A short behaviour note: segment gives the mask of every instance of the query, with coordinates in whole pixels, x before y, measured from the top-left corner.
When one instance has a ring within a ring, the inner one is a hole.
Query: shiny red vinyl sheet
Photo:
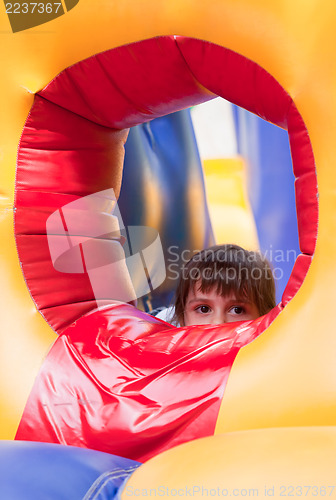
[[[171,447],[193,439],[213,434],[221,401],[230,370],[239,348],[252,340],[264,327],[265,316],[255,321],[214,326],[196,326],[177,328],[148,315],[127,304],[116,303],[83,317],[71,326],[58,338],[44,362],[26,406],[16,439],[51,442],[90,448],[138,460],[143,461]]]

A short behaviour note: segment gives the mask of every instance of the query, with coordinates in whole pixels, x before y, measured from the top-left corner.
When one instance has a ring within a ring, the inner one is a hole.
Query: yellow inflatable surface
[[[123,498],[136,497],[189,497],[201,498],[208,497],[257,497],[261,498],[306,497],[335,497],[334,465],[336,456],[336,431],[334,427],[322,427],[282,428],[235,432],[197,440],[175,448],[152,459],[138,469],[131,477],[124,489]],[[177,463],[184,465],[177,467]]]
[[[17,148],[25,121],[33,102],[34,93],[44,87],[61,71],[79,61],[116,46],[160,35],[183,35],[213,42],[240,54],[258,64],[274,77],[294,101],[307,127],[316,163],[319,198],[319,228],[316,249],[310,269],[300,290],[263,335],[240,352],[232,370],[217,424],[217,434],[229,433],[170,451],[158,466],[151,462],[141,467],[132,480],[134,488],[149,476],[164,474],[182,458],[181,474],[192,481],[198,472],[191,457],[200,451],[205,477],[209,455],[224,478],[238,478],[239,488],[252,488],[254,484],[248,470],[256,471],[257,465],[267,473],[270,454],[275,457],[279,449],[279,461],[271,463],[286,488],[284,495],[277,489],[277,496],[290,496],[288,486],[301,487],[314,463],[318,466],[315,482],[305,486],[319,486],[319,495],[329,496],[331,486],[330,469],[321,467],[322,457],[334,464],[335,433],[334,426],[336,414],[335,331],[332,306],[336,277],[335,249],[336,243],[336,176],[334,166],[336,154],[336,63],[334,54],[336,43],[336,4],[331,0],[210,0],[206,2],[199,0],[117,0],[104,1],[80,0],[73,8],[46,23],[13,33],[5,5],[1,6],[0,46],[2,71],[0,99],[1,119],[0,127],[1,195],[0,233],[2,242],[0,264],[2,281],[1,306],[1,403],[1,439],[13,438],[26,400],[40,364],[55,334],[36,310],[22,275],[15,247],[13,227],[13,203]],[[302,475],[295,476],[293,469],[303,461],[307,465]],[[287,466],[284,457],[292,457]],[[246,477],[246,483],[241,482],[240,477]],[[228,487],[224,480],[219,486]]]
[[[227,241],[232,241],[244,248],[255,249],[259,249],[258,238],[255,223],[248,199],[246,185],[246,164],[242,158],[211,159],[204,160],[204,169],[210,215],[217,244],[225,243]]]

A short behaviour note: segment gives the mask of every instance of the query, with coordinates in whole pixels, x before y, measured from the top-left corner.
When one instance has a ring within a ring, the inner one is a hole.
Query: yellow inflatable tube
[[[249,203],[246,185],[246,168],[247,166],[242,157],[231,158],[209,159],[203,161],[208,205],[216,242],[219,244],[223,244],[228,241],[232,241],[244,248],[253,249],[259,249],[259,245],[256,227],[251,208]]]
[[[293,434],[300,435],[301,427],[334,425],[336,412],[335,348],[333,308],[328,306],[333,297],[336,270],[335,257],[335,188],[336,176],[334,171],[336,119],[336,75],[334,58],[336,7],[332,0],[273,0],[226,0],[205,2],[180,0],[135,2],[130,0],[94,3],[89,0],[81,0],[72,10],[48,23],[13,34],[4,7],[1,16],[1,58],[3,71],[0,108],[2,112],[0,138],[1,184],[2,188],[0,228],[2,240],[1,259],[2,292],[1,313],[1,438],[13,438],[26,399],[43,356],[55,335],[34,308],[22,275],[16,253],[12,226],[16,152],[23,126],[33,101],[33,93],[42,88],[59,72],[78,61],[110,48],[158,35],[178,34],[206,40],[226,47],[257,63],[274,77],[293,99],[307,127],[315,156],[319,194],[319,231],[315,255],[303,286],[266,332],[239,354],[232,371],[218,421],[217,433],[259,429],[293,427]],[[333,443],[334,429],[324,429],[326,451]],[[316,442],[316,432],[307,430],[303,441]],[[170,452],[169,459],[176,462],[182,447]],[[223,454],[223,467],[230,467],[230,453]],[[247,445],[247,452],[253,461],[253,445]],[[231,438],[243,443],[240,431]],[[267,438],[258,440],[267,448]]]

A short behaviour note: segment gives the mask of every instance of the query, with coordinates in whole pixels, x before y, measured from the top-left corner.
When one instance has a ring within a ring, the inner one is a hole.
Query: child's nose
[[[227,322],[227,320],[225,312],[221,311],[216,311],[212,318],[211,324],[218,325],[218,324],[222,324]]]

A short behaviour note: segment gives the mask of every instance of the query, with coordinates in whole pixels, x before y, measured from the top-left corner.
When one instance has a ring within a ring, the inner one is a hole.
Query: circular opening
[[[315,166],[310,141],[304,123],[291,98],[269,73],[248,59],[223,47],[196,39],[181,37],[160,37],[113,49],[80,62],[62,72],[37,95],[23,131],[18,156],[16,187],[16,205],[15,228],[18,251],[27,285],[38,308],[55,330],[60,331],[78,317],[96,307],[95,297],[87,274],[60,273],[52,267],[46,233],[46,222],[50,214],[79,198],[111,188],[119,195],[122,173],[123,150],[128,128],[220,96],[270,122],[287,130],[291,147],[295,182],[299,238],[301,251],[283,295],[282,306],[292,298],[301,284],[309,267],[314,250],[317,231],[317,207]],[[210,237],[205,231],[201,238]]]

